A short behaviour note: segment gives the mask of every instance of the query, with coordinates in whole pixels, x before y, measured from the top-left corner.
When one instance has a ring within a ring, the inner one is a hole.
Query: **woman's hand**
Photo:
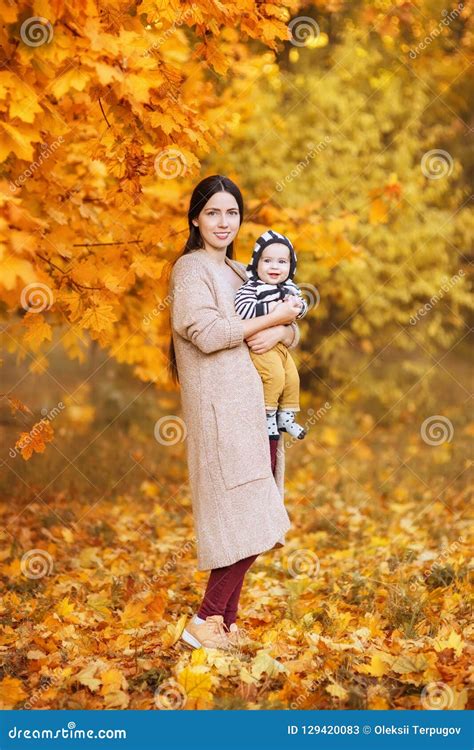
[[[301,309],[301,304],[294,295],[291,295],[283,301],[278,302],[273,310],[268,314],[272,319],[273,325],[286,324],[290,323],[295,320]]]
[[[282,325],[277,325],[253,334],[245,340],[252,352],[258,354],[262,354],[268,351],[279,342],[282,340]]]

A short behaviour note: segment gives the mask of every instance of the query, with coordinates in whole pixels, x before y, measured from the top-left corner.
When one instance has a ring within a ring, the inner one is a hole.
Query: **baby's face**
[[[266,283],[275,284],[285,281],[287,279],[290,269],[290,250],[286,245],[278,243],[273,243],[264,249],[259,259],[257,266],[257,272],[260,279]]]

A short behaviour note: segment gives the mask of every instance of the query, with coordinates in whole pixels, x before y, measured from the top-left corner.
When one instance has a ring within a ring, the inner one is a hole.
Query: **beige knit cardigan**
[[[190,488],[197,544],[198,570],[206,570],[228,565],[248,556],[282,546],[291,524],[284,505],[284,481],[285,457],[284,440],[280,438],[274,479],[271,470],[270,455],[262,381],[251,359],[248,346],[244,340],[243,321],[234,309],[235,290],[219,273],[219,267],[203,248],[177,258],[170,279],[172,333],[181,388],[182,413],[187,433],[187,456]],[[245,265],[226,257],[225,261],[246,281]],[[290,347],[296,347],[300,336],[297,324],[291,323],[296,335]]]

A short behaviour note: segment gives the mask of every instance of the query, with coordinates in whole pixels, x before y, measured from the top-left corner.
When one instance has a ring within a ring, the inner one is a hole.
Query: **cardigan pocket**
[[[222,476],[226,490],[254,481],[272,477],[269,441],[266,437],[266,427],[263,434],[258,428],[254,411],[246,404],[241,401],[227,401],[223,403],[220,399],[211,402],[216,425],[218,458]]]

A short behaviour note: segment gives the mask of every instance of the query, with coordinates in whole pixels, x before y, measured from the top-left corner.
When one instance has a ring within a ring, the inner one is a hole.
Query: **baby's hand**
[[[296,295],[288,294],[286,294],[284,298],[284,300],[291,298],[300,304],[299,305],[300,310],[302,310],[304,305],[302,299]]]

